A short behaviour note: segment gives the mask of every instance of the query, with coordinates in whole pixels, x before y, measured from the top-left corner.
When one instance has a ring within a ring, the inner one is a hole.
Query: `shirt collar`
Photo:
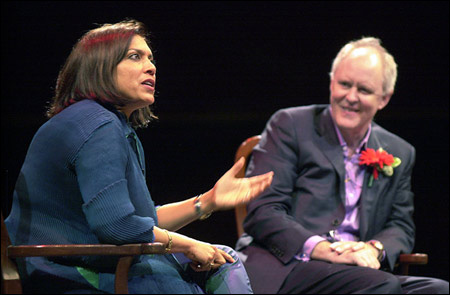
[[[369,139],[371,132],[372,127],[371,124],[370,124],[365,136],[363,139],[355,152],[358,154],[363,150],[367,148],[368,139]],[[341,146],[345,151],[347,147],[347,144],[344,139],[339,129],[336,124],[334,119],[331,115],[332,119],[333,125],[335,129],[339,142]],[[331,104],[330,107],[330,112],[332,115],[331,108]]]
[[[119,110],[115,108],[114,107],[111,111],[115,114],[116,114],[125,130],[126,130],[126,135],[127,137],[131,134],[136,132],[132,126],[131,122],[130,122],[125,114]]]

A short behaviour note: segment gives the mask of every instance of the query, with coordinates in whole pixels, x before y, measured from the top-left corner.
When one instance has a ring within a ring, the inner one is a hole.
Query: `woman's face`
[[[117,65],[117,69],[115,77],[116,85],[119,92],[123,97],[128,99],[129,103],[120,109],[129,117],[133,111],[145,107],[154,103],[155,97],[156,68],[153,62],[153,56],[151,51],[144,38],[138,35],[135,35],[132,40],[125,58]]]

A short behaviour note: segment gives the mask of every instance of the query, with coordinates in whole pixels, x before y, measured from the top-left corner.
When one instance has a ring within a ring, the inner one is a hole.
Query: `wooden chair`
[[[236,177],[241,178],[245,177],[246,169],[253,149],[260,140],[261,136],[257,135],[248,138],[241,143],[236,152],[235,157],[235,164],[241,157],[245,157],[245,163],[242,169],[236,175]],[[236,222],[238,239],[244,232],[243,227],[243,222],[247,214],[246,205],[240,205],[235,207],[235,216]]]
[[[116,267],[115,278],[115,292],[121,294],[128,294],[128,270],[135,255],[152,254],[165,254],[165,245],[161,243],[149,243],[120,245],[96,244],[51,245],[12,245],[4,221],[2,213],[1,234],[1,260],[2,282],[2,294],[22,294],[22,287],[16,263],[14,259],[20,257],[44,256],[48,257],[53,256],[88,256],[92,255],[113,256],[120,256],[119,260]]]
[[[235,162],[239,160],[241,157],[245,157],[245,165],[239,172],[236,176],[241,178],[245,176],[245,172],[251,155],[254,147],[258,144],[261,138],[260,134],[248,138],[241,143],[236,152],[235,157]],[[404,275],[408,275],[409,271],[409,266],[412,265],[428,264],[428,255],[421,253],[414,253],[412,254],[401,254],[398,261],[396,271],[400,274]],[[244,232],[243,227],[243,222],[247,214],[247,210],[245,205],[235,207],[235,216],[236,222],[238,239]]]

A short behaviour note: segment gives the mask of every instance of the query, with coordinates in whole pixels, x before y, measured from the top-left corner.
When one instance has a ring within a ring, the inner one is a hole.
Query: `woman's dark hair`
[[[48,118],[52,117],[70,105],[78,101],[85,99],[90,99],[95,100],[102,104],[107,104],[120,107],[126,105],[130,99],[122,97],[117,90],[115,80],[115,75],[117,66],[125,56],[130,45],[132,38],[136,35],[143,36],[150,48],[150,43],[147,38],[148,33],[143,23],[133,20],[126,20],[115,24],[105,24],[84,34],[75,45],[60,72],[57,79],[55,93],[53,100],[47,112]],[[136,110],[131,114],[129,119],[133,127],[146,127],[151,120],[156,117],[151,110],[149,106]]]

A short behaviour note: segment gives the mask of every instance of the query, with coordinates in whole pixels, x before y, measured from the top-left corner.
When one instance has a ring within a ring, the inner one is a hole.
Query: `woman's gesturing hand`
[[[239,161],[236,162],[230,170],[229,170],[218,180],[213,189],[212,197],[214,206],[214,210],[224,210],[232,208],[238,205],[247,203],[258,196],[261,193],[270,186],[273,178],[273,172],[269,172],[261,175],[247,178],[236,178],[236,174],[241,170],[246,160],[242,157]]]

